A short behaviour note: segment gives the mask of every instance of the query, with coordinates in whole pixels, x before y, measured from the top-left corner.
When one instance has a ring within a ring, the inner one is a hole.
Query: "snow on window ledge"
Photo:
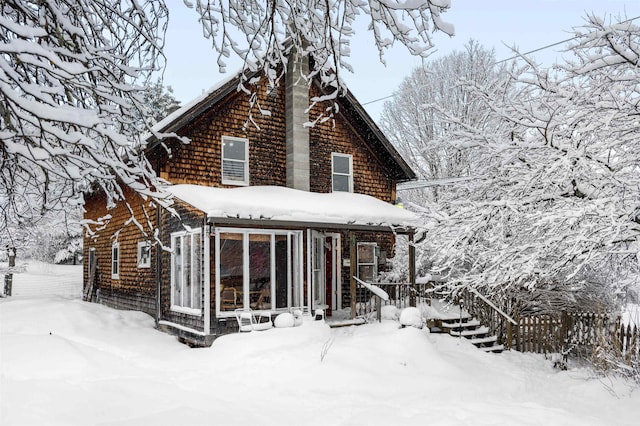
[[[170,309],[172,312],[176,312],[186,314],[188,315],[201,317],[202,315],[202,310],[200,309],[189,308],[176,305],[171,305]]]

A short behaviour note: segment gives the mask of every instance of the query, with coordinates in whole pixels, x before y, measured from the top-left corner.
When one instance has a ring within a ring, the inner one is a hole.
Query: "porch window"
[[[119,279],[119,273],[120,269],[119,266],[120,260],[119,247],[119,243],[115,242],[112,245],[111,269],[111,275],[112,279]]]
[[[217,312],[230,313],[237,309],[271,310],[287,308],[293,306],[299,306],[301,301],[301,275],[302,267],[300,263],[302,258],[301,248],[302,235],[301,231],[218,228],[216,232],[216,260]]]
[[[248,139],[226,136],[222,136],[222,183],[232,185],[247,186],[249,183],[248,156]]]
[[[151,254],[151,246],[150,241],[144,241],[142,242],[138,242],[137,249],[137,268],[150,268]]]
[[[171,263],[171,309],[175,311],[196,315],[201,314],[202,300],[202,249],[201,230],[197,229],[190,232],[175,233],[171,235],[172,252]]]
[[[377,267],[377,244],[373,242],[365,242],[357,244],[357,270],[358,278],[366,282],[373,282],[377,276],[378,272]]]
[[[332,153],[332,188],[333,192],[353,192],[353,171],[352,156],[347,154]]]

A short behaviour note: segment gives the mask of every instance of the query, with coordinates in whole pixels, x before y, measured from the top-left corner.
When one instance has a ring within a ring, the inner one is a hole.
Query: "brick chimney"
[[[287,187],[306,191],[310,190],[309,140],[309,128],[304,126],[308,119],[308,113],[305,112],[309,105],[309,85],[307,79],[309,72],[309,64],[308,57],[300,55],[293,45],[288,58],[285,87],[286,135],[286,171]]]

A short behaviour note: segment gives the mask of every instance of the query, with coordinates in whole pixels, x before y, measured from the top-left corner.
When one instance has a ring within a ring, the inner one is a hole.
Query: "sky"
[[[443,19],[455,26],[456,35],[452,38],[443,33],[435,33],[434,38],[436,46],[432,54],[434,58],[462,49],[469,39],[474,39],[487,48],[495,48],[497,60],[511,58],[513,54],[509,47],[515,46],[523,53],[570,38],[572,28],[583,24],[583,17],[588,13],[599,15],[621,15],[631,19],[640,15],[640,0],[451,0],[452,8],[443,15]],[[166,41],[167,65],[164,76],[165,85],[172,86],[175,98],[185,104],[240,68],[240,61],[230,62],[225,75],[218,72],[215,53],[210,47],[210,42],[203,38],[196,12],[184,6],[182,0],[167,0],[170,7],[170,21]],[[402,45],[394,45],[385,56],[386,66],[380,63],[371,33],[366,30],[366,23],[361,19],[356,25],[356,34],[352,40],[352,54],[350,62],[354,68],[354,73],[345,72],[341,75],[350,89],[375,120],[379,120],[385,101],[371,102],[392,95],[404,78],[409,75],[412,69],[421,65],[421,60],[410,55]],[[534,54],[537,61],[549,66],[561,59],[561,45]]]

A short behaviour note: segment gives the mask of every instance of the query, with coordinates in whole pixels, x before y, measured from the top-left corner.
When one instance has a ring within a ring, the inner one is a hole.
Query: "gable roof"
[[[379,158],[393,173],[393,177],[399,182],[414,180],[417,176],[358,101],[348,88],[345,93],[338,96],[337,100],[343,109],[347,111],[353,117],[361,136],[375,151],[383,153]],[[168,133],[177,132],[230,94],[236,92],[242,76],[241,71],[220,82],[198,97],[178,109],[152,127],[153,133]],[[148,139],[148,147],[152,148],[160,142],[154,135]],[[244,76],[248,82],[259,73],[255,72]],[[314,82],[318,88],[322,89],[317,78]]]

